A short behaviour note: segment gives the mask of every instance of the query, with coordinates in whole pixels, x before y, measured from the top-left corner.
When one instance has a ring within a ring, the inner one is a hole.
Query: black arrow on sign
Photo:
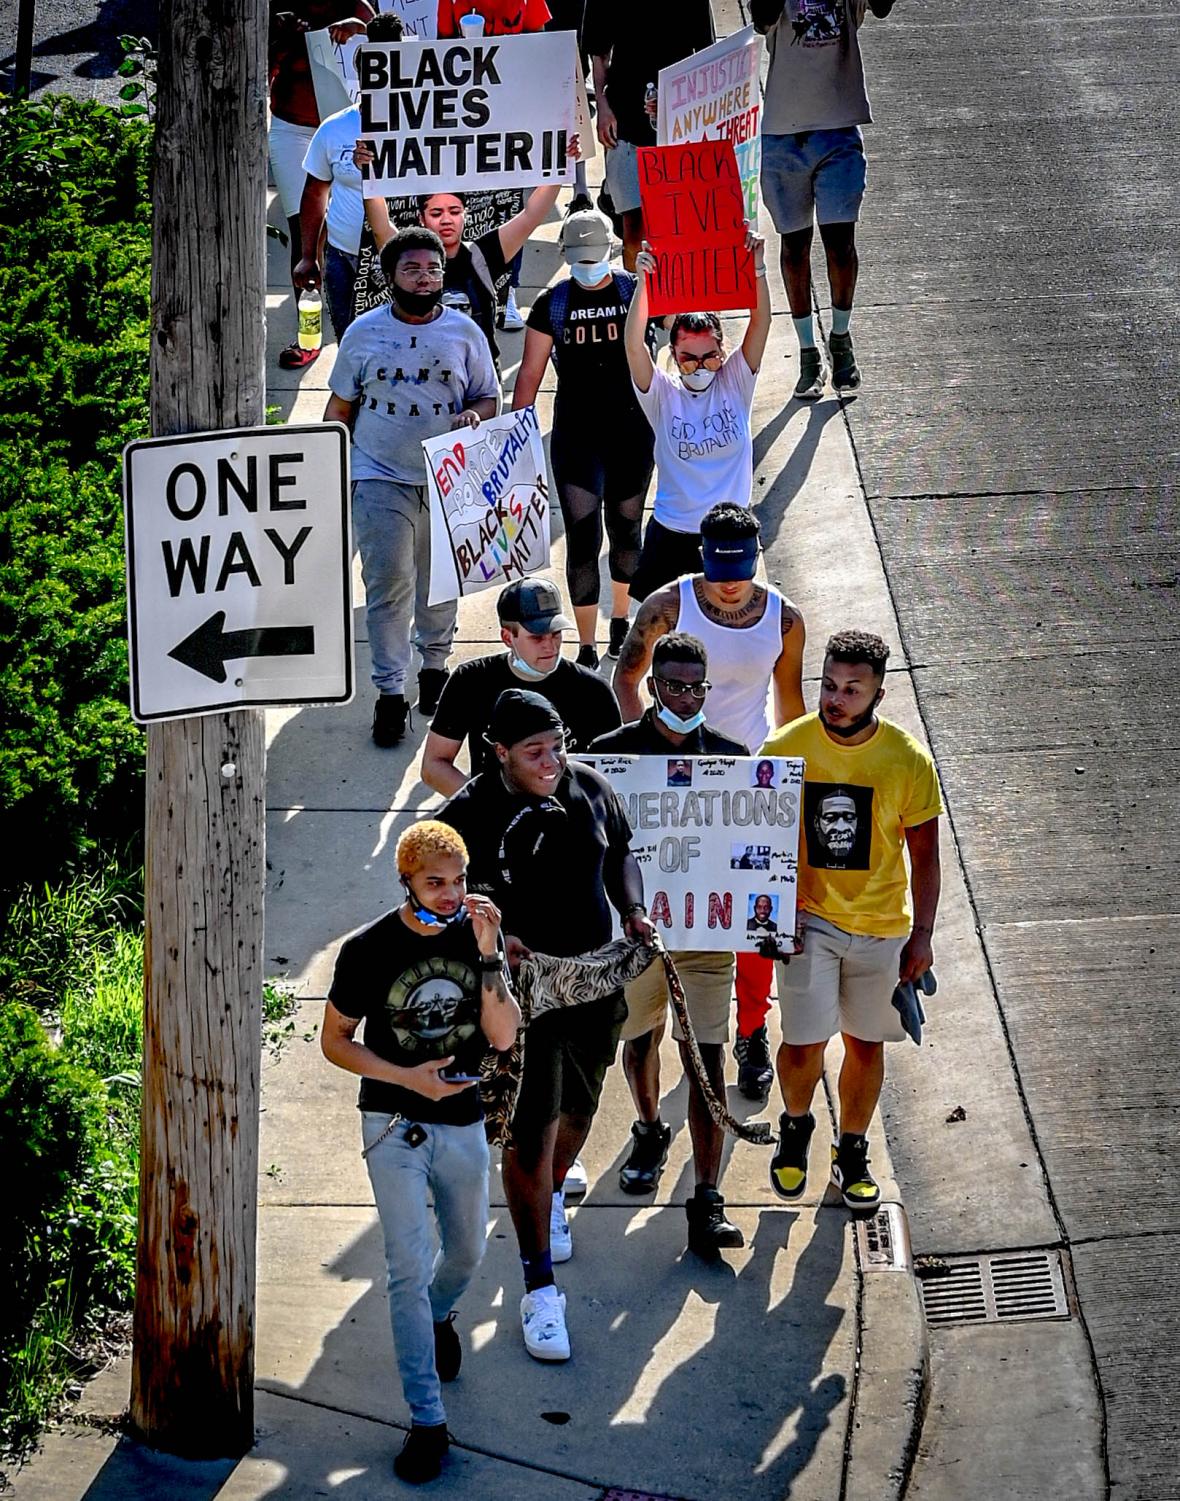
[[[225,661],[244,657],[311,655],[315,652],[315,631],[313,626],[295,626],[256,628],[225,632],[225,611],[217,611],[168,653],[170,657],[217,683],[226,682]]]

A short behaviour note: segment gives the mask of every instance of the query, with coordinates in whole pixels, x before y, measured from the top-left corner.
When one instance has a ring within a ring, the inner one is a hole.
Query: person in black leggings
[[[513,395],[514,411],[533,404],[550,357],[558,373],[551,442],[551,461],[565,525],[567,583],[579,634],[578,664],[597,667],[596,638],[600,587],[599,558],[605,517],[612,599],[608,653],[617,658],[628,629],[629,587],[639,560],[643,506],[652,474],[654,437],[633,394],[624,348],[623,327],[636,280],[631,274],[610,268],[611,233],[608,219],[593,210],[571,213],[562,224],[560,244],[572,275],[538,296],[529,315],[524,352]]]

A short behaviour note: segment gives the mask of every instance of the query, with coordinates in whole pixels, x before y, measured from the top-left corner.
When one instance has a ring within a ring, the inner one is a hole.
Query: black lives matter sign
[[[572,181],[574,164],[566,152],[575,123],[577,51],[572,33],[557,32],[453,42],[405,42],[385,47],[363,46],[355,56],[360,89],[361,136],[373,144],[374,162],[363,170],[365,196],[534,186]]]

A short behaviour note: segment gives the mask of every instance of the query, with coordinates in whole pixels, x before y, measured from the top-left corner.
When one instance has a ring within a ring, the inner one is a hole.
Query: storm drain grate
[[[927,1322],[933,1325],[1070,1318],[1071,1312],[1059,1250],[997,1253],[971,1257],[930,1258],[917,1268]]]

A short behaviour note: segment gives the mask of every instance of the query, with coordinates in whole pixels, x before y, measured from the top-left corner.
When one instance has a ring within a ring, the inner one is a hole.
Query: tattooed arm
[[[782,631],[782,649],[773,671],[776,728],[788,723],[806,713],[802,688],[802,663],[805,638],[805,627],[802,615],[789,601],[784,600],[781,613]]]
[[[679,602],[677,585],[670,585],[659,590],[643,601],[622,647],[613,684],[624,722],[628,723],[640,718],[643,712],[640,690],[643,679],[648,672],[655,643],[663,636],[675,630],[678,622]]]

